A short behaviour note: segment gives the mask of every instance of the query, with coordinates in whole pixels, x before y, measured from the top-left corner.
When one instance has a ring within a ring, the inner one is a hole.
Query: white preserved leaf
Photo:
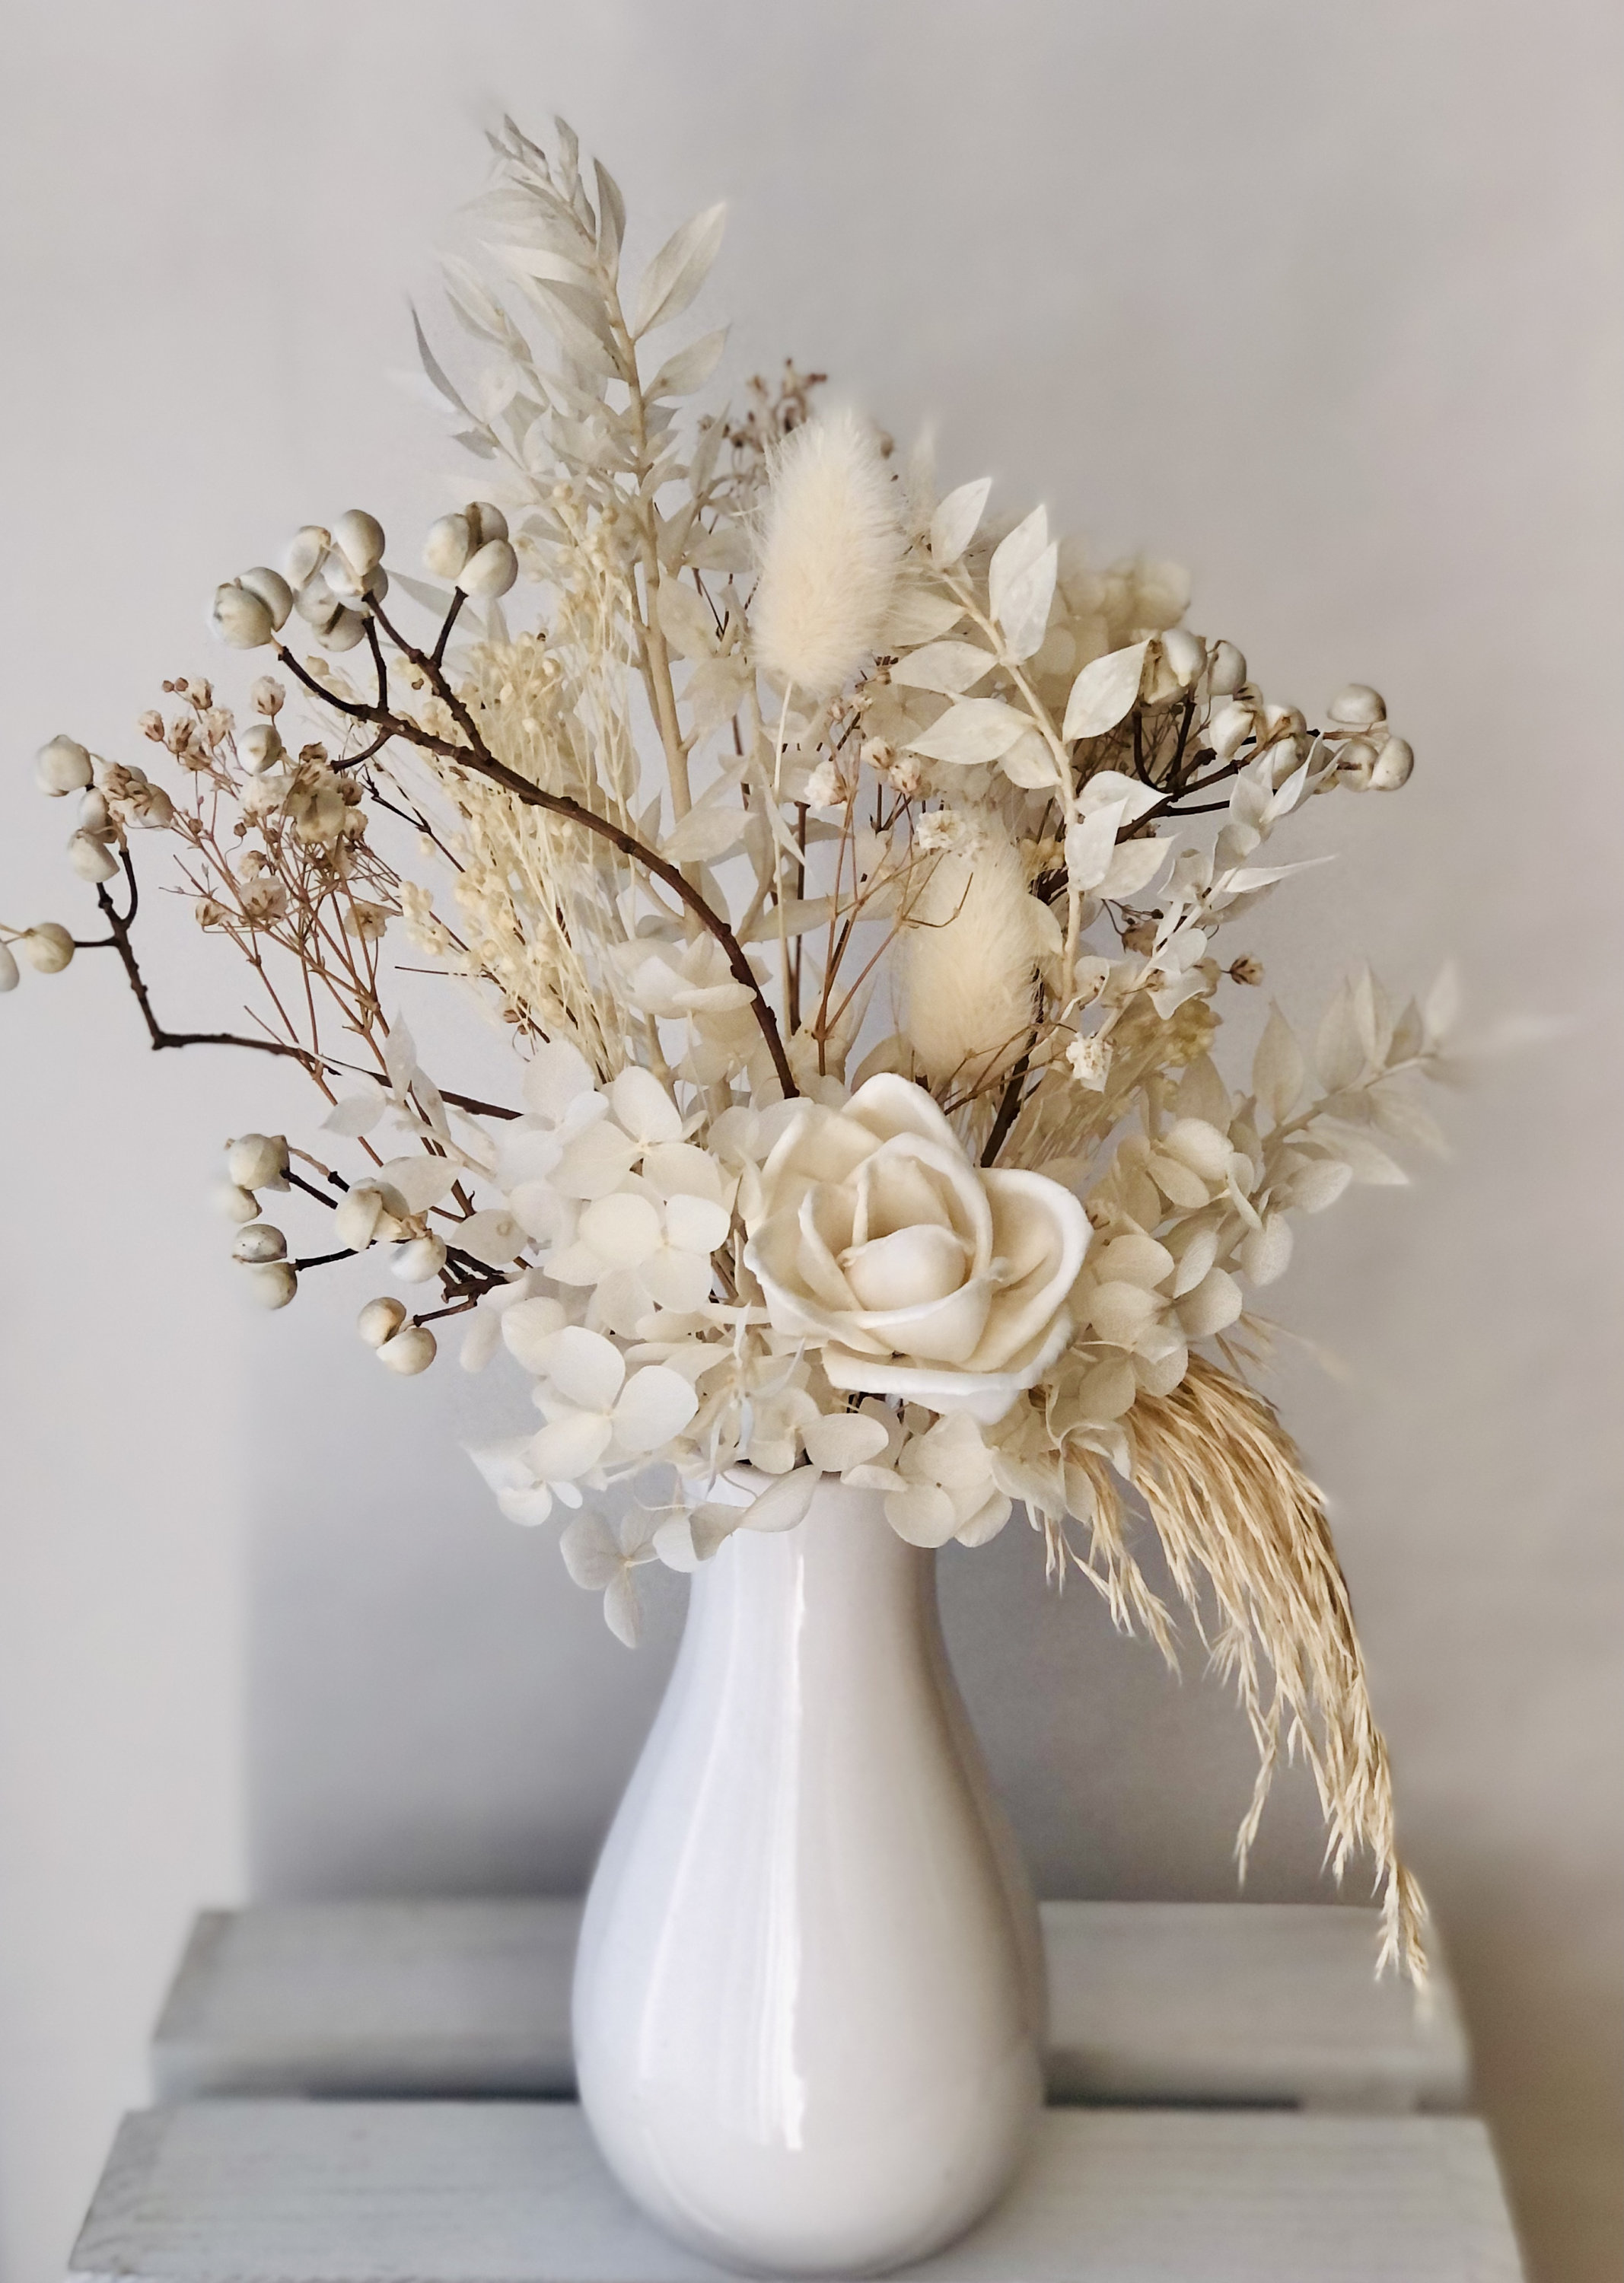
[[[1097,658],[1081,670],[1073,685],[1061,732],[1067,740],[1101,736],[1115,727],[1128,715],[1138,696],[1150,642],[1144,641]]]
[[[1069,884],[1080,893],[1093,891],[1105,878],[1113,860],[1117,835],[1124,814],[1120,806],[1113,805],[1092,811],[1067,827],[1064,842]]]
[[[944,763],[971,766],[995,761],[1011,747],[1029,724],[1027,717],[996,698],[966,699],[956,703],[928,729],[910,742],[910,750]]]
[[[598,196],[597,251],[610,275],[615,275],[625,230],[626,214],[623,196],[618,183],[599,161],[594,160],[594,170]]]
[[[988,599],[993,616],[1007,632],[1010,599],[1018,581],[1043,555],[1050,543],[1046,510],[1040,505],[1005,535],[994,551],[988,568]]]
[[[1000,760],[999,767],[1011,782],[1027,790],[1050,789],[1060,782],[1061,770],[1047,741],[1035,729],[1028,728]]]
[[[890,681],[894,684],[952,696],[960,696],[985,676],[996,662],[993,653],[963,640],[939,640],[901,657],[890,669]]]
[[[1378,1186],[1409,1186],[1409,1175],[1385,1150],[1362,1134],[1344,1130],[1324,1138],[1327,1145],[1351,1169],[1354,1180],[1362,1184]]]
[[[1130,898],[1141,892],[1154,879],[1173,851],[1173,841],[1152,837],[1144,839],[1125,841],[1117,845],[1097,892],[1105,900],[1117,900]]]
[[[1284,1213],[1273,1213],[1256,1229],[1249,1231],[1238,1246],[1236,1257],[1241,1270],[1254,1285],[1262,1288],[1277,1281],[1290,1265],[1295,1241],[1291,1223]]]
[[[725,347],[729,328],[723,327],[705,335],[665,362],[644,393],[647,401],[683,396],[700,389],[712,376]]]
[[[1456,962],[1452,960],[1446,962],[1423,1002],[1422,1017],[1426,1043],[1433,1046],[1444,1038],[1458,1019],[1461,1001],[1460,978]]]
[[[1300,1210],[1311,1214],[1325,1210],[1340,1197],[1353,1179],[1352,1167],[1338,1158],[1320,1158],[1303,1165],[1292,1175],[1290,1185],[1290,1200]]]
[[[1337,992],[1326,1009],[1317,1032],[1314,1051],[1315,1067],[1325,1088],[1333,1093],[1355,1084],[1367,1069],[1367,1056],[1354,1011],[1352,989],[1346,982]]]
[[[684,658],[694,660],[708,658],[716,651],[717,637],[714,617],[699,592],[681,580],[669,576],[660,578],[657,604],[660,627],[668,643]]]
[[[1089,779],[1079,791],[1078,806],[1085,815],[1100,807],[1118,806],[1126,823],[1135,822],[1163,797],[1155,788],[1116,771],[1099,771]]]
[[[1054,593],[1058,564],[1058,548],[1052,542],[1010,582],[1000,616],[1008,656],[1016,662],[1033,656],[1042,645]]]
[[[1352,979],[1352,1002],[1355,1019],[1370,1065],[1383,1066],[1386,1061],[1394,1027],[1392,1005],[1385,990],[1368,965],[1362,965]]]
[[[1303,1057],[1291,1027],[1277,1008],[1272,1010],[1253,1058],[1251,1087],[1260,1106],[1277,1126],[1290,1115],[1301,1093],[1306,1073]]]
[[[1177,1305],[1177,1313],[1187,1337],[1196,1339],[1209,1337],[1234,1324],[1243,1311],[1244,1299],[1239,1285],[1226,1270],[1214,1266]]]
[[[355,1138],[369,1133],[378,1122],[387,1104],[387,1097],[380,1094],[355,1094],[341,1098],[322,1122],[323,1129],[347,1138]]]
[[[805,1518],[821,1476],[816,1467],[795,1468],[768,1485],[744,1512],[740,1526],[763,1531],[777,1532],[793,1529]]]
[[[655,256],[640,282],[632,332],[636,339],[682,314],[698,294],[720,248],[725,226],[726,205],[720,202],[682,224]]]
[[[964,616],[963,605],[951,596],[933,592],[921,585],[905,585],[894,601],[886,616],[883,648],[892,651],[906,650],[931,643],[948,633]]]
[[[394,1188],[403,1200],[408,1212],[419,1213],[443,1201],[458,1177],[460,1168],[449,1159],[424,1153],[400,1157],[383,1165],[371,1178],[378,1182]]]
[[[1388,1134],[1443,1157],[1448,1155],[1448,1144],[1442,1129],[1428,1111],[1394,1087],[1374,1087],[1367,1099],[1376,1121]]]
[[[1248,868],[1234,870],[1226,877],[1222,884],[1227,892],[1237,896],[1258,892],[1297,873],[1334,861],[1334,854],[1329,854],[1273,867]]]
[[[493,1268],[504,1266],[515,1258],[527,1241],[527,1234],[511,1213],[504,1208],[492,1208],[473,1213],[449,1232],[451,1243]]]
[[[937,507],[931,526],[929,542],[931,558],[938,569],[948,569],[961,557],[980,524],[991,487],[992,478],[987,477],[960,486],[946,496]]]

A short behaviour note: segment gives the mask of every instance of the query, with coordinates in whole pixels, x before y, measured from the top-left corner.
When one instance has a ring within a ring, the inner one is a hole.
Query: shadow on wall
[[[301,1422],[265,1454],[252,1503],[247,1797],[252,1891],[267,1897],[580,1890],[660,1698],[681,1627],[686,1585],[658,1566],[644,1570],[645,1641],[629,1653],[607,1633],[597,1599],[573,1586],[558,1554],[556,1524],[528,1531],[503,1520],[459,1445],[523,1427],[527,1396],[516,1375],[466,1380],[449,1355],[426,1381],[402,1383],[372,1368],[347,1324],[318,1322],[310,1310],[301,1339],[274,1352],[269,1414]],[[1018,1516],[992,1547],[941,1557],[941,1593],[949,1647],[998,1783],[1043,1892],[1077,1896],[1233,1897],[1232,1842],[1256,1769],[1250,1733],[1222,1687],[1203,1676],[1198,1643],[1175,1680],[1149,1644],[1116,1636],[1103,1603],[1081,1578],[1058,1594],[1043,1582],[1042,1541]],[[1331,1898],[1316,1800],[1298,1770],[1278,1780],[1245,1891],[1257,1900]]]

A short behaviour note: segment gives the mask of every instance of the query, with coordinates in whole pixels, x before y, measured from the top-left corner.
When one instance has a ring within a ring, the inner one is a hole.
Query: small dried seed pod
[[[9,945],[0,943],[0,995],[16,988],[20,978],[20,970]]]
[[[99,836],[107,833],[111,827],[112,820],[105,793],[98,787],[93,786],[82,796],[77,814],[78,830]]]
[[[340,1242],[358,1252],[366,1250],[371,1243],[385,1209],[382,1193],[375,1187],[358,1185],[351,1188],[336,1209],[333,1227]]]
[[[298,1285],[297,1273],[286,1261],[247,1265],[245,1273],[253,1297],[262,1306],[269,1310],[280,1309],[289,1304],[296,1295]]]
[[[1245,685],[1247,678],[1247,666],[1245,656],[1234,643],[1221,640],[1213,649],[1208,678],[1209,688],[1214,697],[1232,696]]]
[[[433,574],[455,582],[475,548],[467,514],[452,512],[436,520],[426,535],[423,553],[424,566]]]
[[[469,596],[482,599],[495,599],[508,592],[517,580],[519,565],[514,549],[505,538],[490,539],[475,551],[457,578],[457,586]]]
[[[280,682],[270,676],[262,676],[253,683],[249,695],[250,704],[258,714],[272,718],[280,712],[285,701],[285,689]]]
[[[1413,748],[1402,738],[1390,737],[1383,744],[1377,754],[1369,778],[1371,790],[1394,790],[1405,785],[1413,772],[1414,763]]]
[[[1378,751],[1368,740],[1356,738],[1347,741],[1339,746],[1336,775],[1337,781],[1354,790],[1365,790],[1370,785]]]
[[[50,974],[64,970],[72,962],[75,947],[71,933],[58,923],[42,923],[29,929],[15,941],[15,946],[29,966],[38,973]]]
[[[92,757],[82,744],[65,736],[57,736],[40,749],[36,758],[35,773],[39,789],[51,797],[59,797],[90,787],[93,778]]]
[[[74,833],[67,843],[67,855],[70,867],[79,877],[92,884],[98,884],[117,875],[119,869],[118,860],[104,841],[82,830]]]
[[[274,627],[279,629],[285,622],[293,605],[293,591],[287,581],[275,569],[262,565],[254,567],[241,574],[239,583],[246,590],[258,596],[269,612]]]
[[[1182,687],[1187,690],[1193,686],[1206,666],[1206,649],[1203,639],[1184,628],[1175,627],[1166,630],[1160,636],[1161,646],[1167,663]]]
[[[239,1225],[245,1225],[257,1219],[259,1209],[257,1201],[252,1193],[229,1180],[216,1184],[211,1192],[211,1202],[223,1217]]]
[[[506,517],[501,509],[490,502],[476,502],[469,504],[465,510],[472,546],[476,549],[496,540],[506,540],[509,536],[509,527]]]
[[[363,615],[340,607],[331,624],[317,632],[317,639],[323,648],[330,651],[346,651],[355,647],[363,639],[367,621]]]
[[[1386,714],[1385,701],[1379,693],[1368,685],[1348,684],[1338,692],[1330,703],[1329,718],[1337,724],[1357,729],[1369,729],[1384,721]]]
[[[1226,763],[1234,759],[1243,744],[1255,733],[1256,722],[1253,708],[1242,703],[1232,701],[1218,710],[1208,725],[1207,740],[1218,760]]]
[[[342,607],[323,573],[314,574],[299,588],[295,596],[294,607],[301,618],[319,631],[332,622]]]
[[[300,528],[285,552],[284,567],[287,579],[294,588],[301,588],[319,573],[332,544],[332,534],[324,526],[308,526]]]
[[[380,1296],[367,1303],[360,1312],[357,1320],[357,1329],[363,1344],[375,1350],[379,1349],[398,1331],[406,1320],[407,1312],[403,1303],[391,1296]]]
[[[243,767],[249,775],[261,775],[279,767],[286,758],[285,748],[273,720],[262,718],[253,721],[238,732],[236,739],[237,755]]]
[[[391,1264],[391,1272],[398,1281],[409,1284],[424,1282],[436,1276],[445,1263],[447,1253],[446,1244],[438,1235],[429,1235],[410,1240],[396,1250]]]
[[[426,1369],[435,1358],[437,1348],[433,1335],[426,1327],[407,1323],[377,1349],[379,1361],[398,1375],[415,1375]]]
[[[272,640],[277,627],[270,609],[263,598],[238,580],[223,583],[216,588],[210,612],[210,622],[215,634],[230,646],[246,649],[262,646]]]
[[[231,1256],[238,1262],[254,1265],[283,1260],[286,1253],[286,1241],[284,1233],[269,1224],[257,1222],[241,1228],[233,1244]]]
[[[386,540],[382,525],[367,511],[355,508],[340,517],[332,528],[332,542],[353,571],[363,575],[379,565],[385,549]]]
[[[227,1144],[227,1167],[230,1181],[249,1191],[265,1188],[286,1190],[289,1151],[285,1136],[269,1136],[255,1133],[238,1137]]]

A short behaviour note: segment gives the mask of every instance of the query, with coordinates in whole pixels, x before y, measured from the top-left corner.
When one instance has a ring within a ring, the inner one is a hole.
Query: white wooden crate
[[[717,2283],[721,2271],[669,2244],[631,2209],[597,2162],[578,2108],[565,2102],[382,2103],[219,2100],[148,2112],[126,2119],[71,2264],[75,2283]],[[907,2271],[918,2283],[1519,2283],[1519,2265],[1483,2127],[1470,2118],[1313,2115],[1265,2110],[1048,2109],[1027,2168],[1001,2207],[963,2242]]]
[[[568,2095],[573,2090],[567,1995],[580,1905],[543,1899],[278,1905],[199,1919],[154,2036],[152,2064],[158,2097],[297,2092],[336,2096]],[[1425,2012],[1396,1980],[1374,1983],[1375,1913],[1337,1906],[1053,1902],[1042,1906],[1051,1986],[1051,2100],[1272,2103],[1394,2112],[1464,2108],[1469,2074],[1467,2047],[1444,1973]]]

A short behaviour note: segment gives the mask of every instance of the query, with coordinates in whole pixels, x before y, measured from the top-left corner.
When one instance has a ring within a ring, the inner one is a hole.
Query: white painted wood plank
[[[476,2092],[566,2097],[573,2090],[567,1992],[580,1905],[547,1898],[262,1906],[199,1919],[154,2037],[152,2068],[160,2099],[224,2092],[448,2096]],[[1042,1906],[1051,1983],[1051,2100],[1268,2102],[1387,2110],[1458,2110],[1467,2102],[1467,2045],[1443,1972],[1429,2016],[1418,2018],[1409,1991],[1394,1980],[1373,1983],[1375,1913],[1332,1906],[1050,1902]]]
[[[669,2244],[632,2210],[597,2162],[578,2108],[566,2103],[379,2104],[214,2101],[127,2118],[71,2264],[80,2283],[717,2283],[719,2271]],[[1465,2118],[1316,2115],[1282,2112],[1049,2109],[1028,2166],[1003,2206],[963,2242],[909,2271],[922,2283],[1518,2283],[1520,2267],[1484,2128]]]

